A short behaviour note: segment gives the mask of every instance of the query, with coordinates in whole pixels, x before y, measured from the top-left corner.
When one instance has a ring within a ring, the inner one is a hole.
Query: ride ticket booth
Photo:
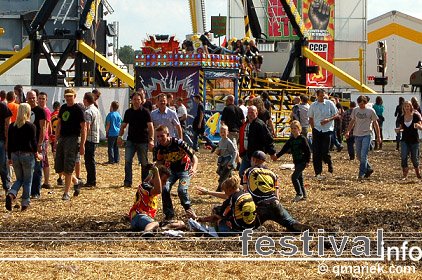
[[[187,128],[186,132],[191,136],[192,132],[192,124],[197,112],[197,105],[193,100],[193,96],[201,95],[205,110],[206,127],[205,132],[212,141],[220,141],[219,128],[221,116],[228,95],[234,95],[237,104],[239,80],[239,65],[238,57],[233,55],[219,55],[197,54],[166,53],[162,54],[137,55],[135,66],[135,83],[136,89],[143,88],[147,98],[156,104],[156,96],[162,93],[171,93],[174,99],[181,97],[188,111]]]

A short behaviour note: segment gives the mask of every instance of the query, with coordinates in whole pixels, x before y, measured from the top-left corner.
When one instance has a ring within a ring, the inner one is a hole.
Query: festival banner
[[[313,40],[334,41],[334,8],[335,0],[303,0],[303,21],[308,32],[309,39]]]
[[[267,0],[267,8],[266,35],[269,40],[297,40],[298,38],[280,1],[278,0]],[[295,0],[293,2],[301,14],[302,8],[302,0]]]
[[[333,87],[333,74],[324,69],[319,66],[319,72],[314,74],[314,73],[307,74],[307,86],[312,87],[319,87],[328,88]],[[334,55],[334,41],[310,41],[308,47],[312,51],[331,63],[333,63]],[[315,66],[316,64],[308,59],[307,60],[307,66]]]

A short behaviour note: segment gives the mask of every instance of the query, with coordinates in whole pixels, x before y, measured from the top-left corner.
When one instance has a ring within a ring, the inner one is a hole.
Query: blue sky
[[[108,0],[115,11],[114,14],[106,16],[105,19],[110,22],[115,21],[119,21],[120,27],[120,33],[119,46],[130,45],[135,49],[139,49],[142,44],[142,40],[146,38],[146,34],[176,34],[178,38],[182,39],[187,34],[192,33],[189,8],[188,0],[157,0],[153,1],[147,0]],[[367,0],[368,6],[367,5],[368,20],[376,17],[392,10],[396,10],[415,17],[422,19],[422,0],[404,0],[400,1],[394,0]],[[227,15],[227,0],[206,0],[207,29],[210,29],[210,16]],[[339,1],[348,1],[346,0],[336,0]]]

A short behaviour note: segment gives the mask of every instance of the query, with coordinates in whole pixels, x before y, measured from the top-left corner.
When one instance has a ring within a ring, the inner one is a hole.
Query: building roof
[[[391,16],[396,17],[401,17],[401,18],[409,20],[419,24],[422,24],[422,20],[412,16],[406,14],[395,10],[393,10],[384,14],[369,20],[367,25],[371,25],[373,23],[386,19],[390,18]]]

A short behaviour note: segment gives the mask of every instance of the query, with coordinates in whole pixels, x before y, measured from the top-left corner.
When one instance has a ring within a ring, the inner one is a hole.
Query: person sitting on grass
[[[190,209],[186,211],[188,217],[194,219],[199,222],[207,222],[216,223],[216,230],[218,235],[222,237],[229,236],[233,236],[239,234],[244,230],[254,228],[256,221],[256,206],[251,195],[247,192],[240,189],[240,179],[237,175],[227,179],[223,182],[222,187],[224,193],[227,198],[222,205],[213,209],[212,215],[203,217],[199,217]]]
[[[309,166],[310,158],[311,151],[307,140],[301,133],[301,125],[299,121],[296,120],[292,121],[290,126],[291,132],[291,136],[277,155],[277,159],[290,150],[292,154],[293,160],[295,167],[293,174],[291,176],[292,182],[296,192],[296,195],[292,202],[295,202],[308,199],[307,197],[303,181],[303,170]]]
[[[256,205],[257,220],[256,227],[258,227],[263,224],[268,220],[272,220],[285,227],[291,232],[295,233],[307,231],[314,232],[314,229],[308,225],[300,223],[290,216],[279,200],[278,181],[278,176],[263,165],[266,159],[266,156],[264,152],[258,150],[253,153],[251,160],[252,167],[246,170],[243,181],[244,183],[244,189],[251,194]],[[213,192],[201,187],[197,187],[197,189],[201,195],[210,195],[224,199],[227,198],[227,194],[220,192]]]
[[[129,212],[129,217],[131,224],[131,229],[134,231],[144,231],[142,237],[154,237],[153,233],[160,225],[154,218],[157,210],[158,202],[158,195],[161,194],[162,186],[166,184],[167,180],[171,175],[169,170],[165,166],[161,165],[158,167],[150,165],[149,175],[146,178],[144,182],[140,184],[135,196],[135,202]],[[171,221],[162,228],[165,229],[182,229],[186,227],[183,221]]]

